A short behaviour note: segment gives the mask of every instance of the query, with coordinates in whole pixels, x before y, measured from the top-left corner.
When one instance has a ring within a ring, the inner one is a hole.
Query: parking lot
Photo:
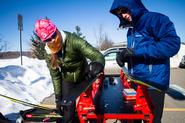
[[[185,123],[185,90],[185,76],[184,78],[185,73],[185,69],[175,68],[177,69],[171,69],[171,75],[170,79],[171,83],[171,91],[166,94],[165,103],[165,107],[164,111],[163,120],[162,118],[163,123]]]

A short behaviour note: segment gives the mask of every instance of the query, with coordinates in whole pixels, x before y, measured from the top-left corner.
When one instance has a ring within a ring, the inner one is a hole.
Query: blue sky
[[[34,24],[37,19],[47,17],[51,19],[58,27],[60,29],[72,32],[76,31],[75,30],[75,26],[77,25],[81,27],[81,31],[86,38],[86,40],[94,46],[96,46],[96,37],[98,34],[100,26],[102,27],[104,33],[106,33],[111,40],[116,43],[126,41],[126,30],[117,30],[119,22],[116,17],[109,13],[110,8],[112,4],[113,0],[0,0],[0,37],[2,40],[7,42],[7,50],[12,51],[19,50],[19,33],[17,25],[17,14],[23,15],[23,30],[22,34],[23,42],[23,50],[29,50],[30,46],[30,39],[33,34]],[[142,0],[144,4],[148,10],[162,13],[168,16],[173,21],[176,28],[177,33],[180,37],[181,41],[185,42],[185,0]]]

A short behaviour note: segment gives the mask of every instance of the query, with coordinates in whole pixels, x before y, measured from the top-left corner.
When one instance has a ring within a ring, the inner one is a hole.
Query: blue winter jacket
[[[110,11],[113,14],[117,16],[115,10],[116,10],[121,7],[126,8],[131,11],[132,21],[132,28],[129,28],[127,35],[128,48],[133,48],[135,55],[135,56],[128,65],[129,69],[129,73],[134,77],[160,89],[165,90],[169,87],[170,69],[170,57],[174,56],[178,51],[180,47],[180,39],[177,35],[173,24],[168,17],[162,14],[154,12],[149,12],[144,6],[141,2],[140,0],[114,0],[113,4]]]

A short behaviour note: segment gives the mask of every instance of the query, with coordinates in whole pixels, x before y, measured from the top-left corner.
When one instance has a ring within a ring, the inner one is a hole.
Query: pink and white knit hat
[[[41,20],[37,20],[35,24],[35,31],[36,33],[40,38],[44,43],[45,41],[45,40],[49,39],[55,32],[57,28],[56,27],[50,20],[46,19],[39,19]]]

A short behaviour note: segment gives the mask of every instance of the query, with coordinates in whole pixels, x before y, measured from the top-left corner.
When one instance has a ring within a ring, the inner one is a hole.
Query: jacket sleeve
[[[149,45],[146,45],[143,47],[138,48],[135,52],[136,57],[137,56],[141,56],[147,59],[148,58],[161,59],[165,59],[173,56],[179,51],[180,47],[180,38],[177,36],[174,25],[169,19],[168,17],[163,15],[159,15],[159,16],[152,19],[153,23],[151,25],[151,34],[155,40],[156,41]]]
[[[95,61],[100,63],[104,65],[105,65],[105,61],[104,56],[100,53],[102,52],[100,52],[95,48],[92,46],[86,41],[80,38],[76,41],[75,42],[75,46],[84,56],[92,61]]]
[[[47,54],[45,56],[48,69],[49,69],[53,84],[55,95],[61,95],[62,93],[61,94],[61,89],[62,75],[59,69],[57,68],[58,69],[53,69],[51,66],[51,56]]]

